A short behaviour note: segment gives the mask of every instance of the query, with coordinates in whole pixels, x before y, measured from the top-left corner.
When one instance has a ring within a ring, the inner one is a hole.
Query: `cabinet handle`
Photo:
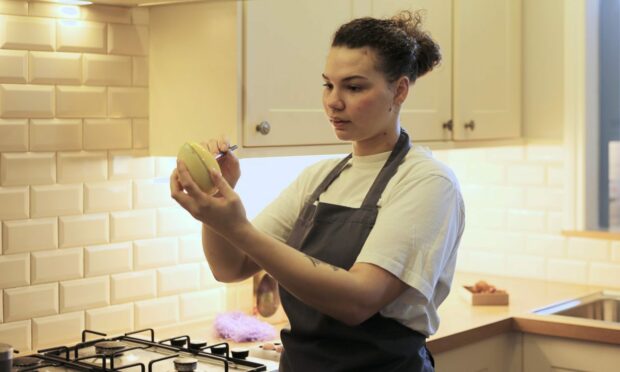
[[[473,120],[470,121],[465,123],[464,126],[465,129],[469,129],[473,131],[475,128],[475,121]]]
[[[257,125],[255,130],[263,135],[267,135],[270,131],[271,128],[269,123],[267,121],[263,121]]]
[[[442,128],[447,130],[452,131],[453,129],[453,122],[451,119],[442,124]]]

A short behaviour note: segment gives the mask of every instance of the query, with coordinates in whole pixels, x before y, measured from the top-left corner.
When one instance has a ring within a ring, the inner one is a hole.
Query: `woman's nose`
[[[339,95],[336,89],[333,89],[327,93],[326,100],[326,104],[330,109],[339,111],[340,110],[344,109],[344,102]]]

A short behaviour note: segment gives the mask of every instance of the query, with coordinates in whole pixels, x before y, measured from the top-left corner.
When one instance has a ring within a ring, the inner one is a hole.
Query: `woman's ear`
[[[407,97],[410,85],[410,79],[406,76],[401,76],[395,83],[395,88],[394,104],[401,106]]]

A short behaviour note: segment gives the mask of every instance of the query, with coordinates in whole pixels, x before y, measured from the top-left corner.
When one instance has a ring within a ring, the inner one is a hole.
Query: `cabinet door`
[[[520,136],[521,50],[520,24],[521,16],[521,0],[456,0],[455,4],[454,37],[454,140],[465,140],[512,138]]]
[[[574,340],[555,337],[527,334],[523,334],[523,371],[532,372],[606,372],[618,371],[620,363],[620,347],[616,345]]]
[[[356,0],[307,0],[301,1],[277,0],[244,1],[244,98],[243,140],[246,147],[328,144],[339,143],[323,111],[322,105],[323,71],[332,36],[338,26],[356,16]],[[268,134],[262,134],[255,129],[260,122],[269,122],[270,130]]]
[[[442,58],[441,64],[435,69],[415,82],[410,88],[409,95],[401,110],[401,125],[406,128],[414,141],[427,141],[450,140],[452,136],[451,131],[442,125],[450,121],[452,117],[451,106],[452,48],[452,0],[372,0],[372,15],[376,17],[391,17],[401,10],[423,10],[424,14],[423,29],[428,31],[441,48]]]

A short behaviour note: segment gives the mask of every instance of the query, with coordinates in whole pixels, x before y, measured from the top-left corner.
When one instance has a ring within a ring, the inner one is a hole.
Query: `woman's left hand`
[[[170,180],[171,196],[196,219],[200,221],[226,238],[229,234],[233,234],[235,230],[248,223],[244,207],[239,196],[230,186],[220,173],[212,169],[209,170],[212,181],[219,191],[215,196],[208,195],[202,191],[192,178],[185,164],[181,161],[177,161],[177,167],[173,172]]]

